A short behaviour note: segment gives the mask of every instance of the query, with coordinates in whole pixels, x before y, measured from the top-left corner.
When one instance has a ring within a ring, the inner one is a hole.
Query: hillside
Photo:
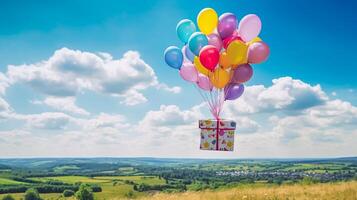
[[[269,199],[280,200],[286,200],[290,199],[299,200],[322,199],[357,200],[357,182],[352,180],[351,182],[329,183],[308,185],[294,184],[296,185],[273,186],[244,186],[230,189],[226,189],[214,191],[188,192],[177,194],[166,194],[160,193],[153,196],[144,198],[143,200],[177,200],[181,199],[190,200],[234,200],[238,199],[251,200],[265,200]]]

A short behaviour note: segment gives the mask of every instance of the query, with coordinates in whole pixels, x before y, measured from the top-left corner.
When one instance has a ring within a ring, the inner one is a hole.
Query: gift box
[[[229,151],[233,151],[234,149],[234,136],[236,125],[235,121],[229,120],[213,120],[209,119],[211,120],[199,120],[199,127],[201,130],[201,136],[200,149],[203,150]]]

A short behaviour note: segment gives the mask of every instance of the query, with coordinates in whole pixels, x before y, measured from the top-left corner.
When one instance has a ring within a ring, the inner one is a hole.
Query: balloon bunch
[[[175,46],[171,46],[166,49],[164,55],[166,63],[171,67],[179,70],[180,76],[185,80],[193,83],[199,88],[198,90],[204,99],[208,103],[211,112],[216,119],[218,119],[225,100],[234,100],[240,97],[244,91],[244,83],[250,80],[253,74],[253,70],[250,64],[255,64],[263,62],[268,58],[270,51],[268,45],[261,40],[258,36],[261,30],[261,23],[260,19],[257,15],[251,14],[244,16],[239,22],[236,16],[231,13],[224,13],[218,18],[216,11],[211,8],[205,8],[197,15],[197,24],[200,31],[198,31],[194,22],[188,19],[184,19],[179,22],[176,27],[176,31],[179,38],[185,45],[181,49]]]

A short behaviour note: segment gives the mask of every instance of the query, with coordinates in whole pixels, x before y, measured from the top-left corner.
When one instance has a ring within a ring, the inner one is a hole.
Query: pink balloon
[[[262,42],[255,42],[249,46],[248,53],[248,62],[251,63],[260,63],[266,60],[267,60],[268,57],[270,53],[270,51],[269,47],[266,43]]]
[[[213,33],[207,36],[208,37],[208,41],[209,45],[213,45],[214,46],[220,51],[222,48],[222,40],[218,34]]]
[[[243,18],[240,22],[238,28],[238,33],[245,42],[249,42],[250,41],[259,35],[262,26],[260,18],[256,15],[254,14],[250,14],[243,17]]]
[[[241,64],[243,65],[239,65],[234,71],[233,76],[231,79],[231,83],[242,83],[246,82],[251,79],[252,75],[253,75],[253,71],[252,67],[248,64]]]
[[[209,91],[212,90],[213,87],[208,77],[204,75],[199,73],[198,76],[198,80],[197,85],[203,90]]]
[[[196,69],[192,63],[186,62],[185,62],[180,69],[180,71],[179,72],[181,77],[185,80],[191,82],[197,82],[198,80],[198,73]]]

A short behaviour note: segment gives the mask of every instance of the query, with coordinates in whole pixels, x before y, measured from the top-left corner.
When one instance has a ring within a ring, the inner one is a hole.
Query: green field
[[[59,176],[55,177],[45,177],[35,178],[31,178],[31,180],[42,181],[44,182],[50,180],[54,180],[61,181],[61,182],[73,184],[78,182],[87,183],[97,183],[110,182],[107,180],[101,180],[88,177],[82,176]]]
[[[24,183],[9,179],[5,178],[0,178],[0,185],[13,185],[20,184],[24,184]]]
[[[59,173],[64,172],[68,170],[73,170],[80,169],[78,166],[74,165],[65,165],[67,166],[62,166],[56,167],[53,169],[54,171]]]
[[[102,187],[102,192],[96,193],[95,194],[96,199],[106,199],[121,198],[125,198],[127,193],[131,191],[135,197],[140,197],[145,196],[145,193],[141,192],[134,191],[132,184],[126,184],[125,181],[132,181],[137,184],[144,183],[150,185],[155,185],[164,184],[165,182],[164,180],[154,176],[106,176],[92,177],[94,178],[83,176],[60,176],[56,177],[44,177],[30,178],[33,180],[45,182],[49,180],[56,180],[72,184],[79,182],[86,183],[92,183],[97,184]],[[51,194],[40,194],[45,199],[59,199],[62,195],[58,193],[53,193]],[[0,184],[23,184],[20,182],[15,181],[8,179],[0,178]],[[14,194],[10,194],[17,199],[23,198],[24,193],[18,193]],[[1,197],[4,195],[0,195],[0,199]]]

